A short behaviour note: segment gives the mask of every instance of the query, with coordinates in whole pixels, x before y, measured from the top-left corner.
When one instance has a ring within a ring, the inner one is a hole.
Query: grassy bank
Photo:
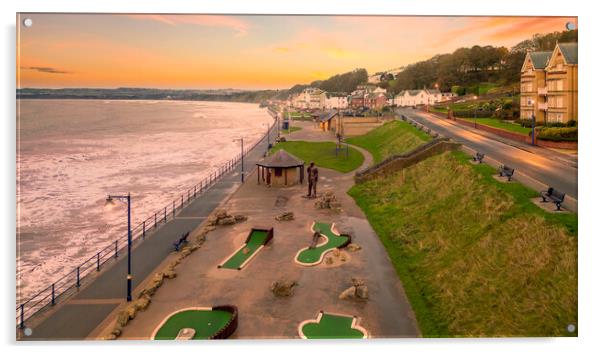
[[[363,155],[356,149],[349,147],[349,157],[346,156],[345,150],[339,152],[338,157],[335,153],[336,144],[333,142],[316,142],[294,141],[277,143],[270,153],[283,149],[301,159],[308,165],[312,160],[317,166],[332,169],[344,173],[352,171],[358,168],[363,163],[364,159]]]
[[[405,122],[395,120],[387,123],[375,129],[364,135],[347,139],[350,144],[359,146],[369,151],[372,155],[374,159],[374,163],[377,163],[392,155],[404,153],[422,144],[430,139],[429,135],[417,129],[411,125]]]
[[[349,193],[363,210],[387,250],[407,293],[424,336],[559,336],[570,335],[566,330],[568,324],[577,324],[577,216],[573,214],[551,214],[542,210],[529,200],[538,193],[517,183],[498,183],[492,176],[496,171],[488,165],[471,165],[467,155],[459,151],[433,157],[396,174],[352,187]]]
[[[522,127],[521,125],[506,121],[494,118],[477,118],[476,121],[479,124],[485,125],[504,130],[528,136],[532,128]],[[466,118],[456,118],[473,123],[474,123],[474,119]]]

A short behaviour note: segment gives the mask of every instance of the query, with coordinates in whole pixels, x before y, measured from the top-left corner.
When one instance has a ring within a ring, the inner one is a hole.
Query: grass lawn
[[[449,152],[428,159],[395,174],[351,187],[349,192],[364,212],[386,248],[400,278],[416,315],[422,334],[427,337],[450,336],[570,336],[566,329],[568,324],[577,324],[577,215],[572,213],[552,214],[544,211],[529,200],[539,194],[518,183],[500,183],[492,177],[496,170],[486,164],[471,165],[469,156],[461,152]]]
[[[371,131],[364,135],[346,139],[351,144],[359,146],[369,151],[372,155],[374,159],[374,163],[378,163],[392,155],[404,153],[422,144],[431,139],[429,135],[417,129],[411,125],[405,122],[396,120],[387,123]]]
[[[230,269],[234,269],[238,270],[240,266],[256,252],[265,242],[268,236],[268,232],[261,230],[253,230],[251,237],[245,248],[242,248],[228,259],[221,267]],[[245,249],[247,250],[245,253]]]
[[[517,133],[528,136],[531,131],[531,128],[522,127],[521,125],[515,124],[494,118],[477,118],[476,120],[478,124],[490,126],[496,128],[502,129],[508,131]],[[474,123],[474,119],[468,118],[456,118],[461,119],[469,122]]]
[[[163,340],[171,340],[175,339],[179,331],[183,328],[191,328],[195,330],[195,334],[193,339],[207,339],[224,327],[233,316],[230,312],[219,310],[186,310],[172,315],[161,327],[155,335],[154,339]]]
[[[331,339],[354,338],[363,338],[364,334],[359,330],[352,327],[353,317],[335,315],[324,313],[321,318],[319,323],[308,323],[303,326],[302,329],[303,334],[309,339]]]
[[[303,129],[300,127],[294,126],[290,126],[290,133],[301,130]],[[281,132],[283,134],[289,134],[289,129],[282,129]]]
[[[297,262],[308,264],[312,264],[320,261],[322,254],[332,249],[340,247],[348,241],[348,237],[336,235],[331,231],[332,223],[326,223],[314,222],[313,231],[318,232],[327,238],[327,242],[324,244],[311,249],[307,248],[300,252],[297,257]]]
[[[339,152],[338,156],[335,155],[336,144],[333,142],[317,142],[295,141],[279,142],[271,149],[270,154],[283,149],[309,164],[312,161],[319,167],[329,168],[341,172],[346,173],[354,170],[361,166],[364,160],[363,155],[357,150],[349,146],[349,155],[347,158],[345,150]]]

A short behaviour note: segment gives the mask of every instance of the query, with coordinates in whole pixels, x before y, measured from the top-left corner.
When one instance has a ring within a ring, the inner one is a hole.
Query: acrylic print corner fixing
[[[113,14],[21,13],[17,15],[17,258],[15,320],[17,340],[186,340],[209,339],[463,337],[577,336],[577,251],[578,25],[576,17],[469,17]]]

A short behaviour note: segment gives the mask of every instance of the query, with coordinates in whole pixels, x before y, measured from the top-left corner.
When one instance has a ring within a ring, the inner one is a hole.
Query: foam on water
[[[240,152],[240,145],[232,140],[243,136],[246,146],[251,145],[265,133],[267,127],[263,123],[271,122],[271,118],[264,109],[260,109],[254,104],[209,102],[168,101],[34,100],[19,100],[17,170],[17,301],[28,298],[116,239],[126,234],[125,206],[108,211],[103,206],[107,193],[120,194],[130,192],[132,196],[132,225],[136,225],[175,199],[226,161]]]

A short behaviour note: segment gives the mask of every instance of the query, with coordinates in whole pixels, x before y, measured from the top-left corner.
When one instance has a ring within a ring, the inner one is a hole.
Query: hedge
[[[539,129],[538,139],[544,140],[559,141],[578,141],[578,128],[574,127],[547,127]]]

